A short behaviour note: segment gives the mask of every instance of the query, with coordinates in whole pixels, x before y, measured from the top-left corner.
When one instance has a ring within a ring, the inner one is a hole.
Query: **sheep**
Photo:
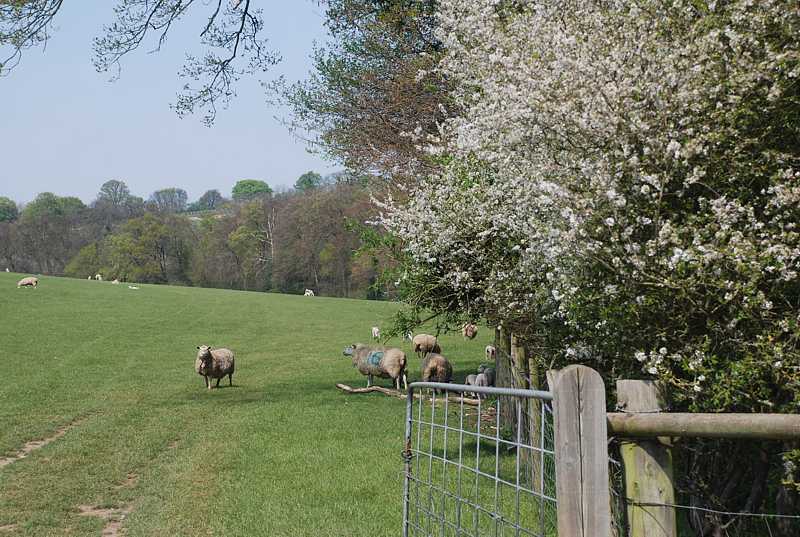
[[[422,363],[422,380],[425,382],[436,382],[449,383],[452,379],[452,366],[446,358],[440,354],[432,352],[426,355]]]
[[[470,323],[466,323],[462,328],[462,334],[465,339],[474,339],[478,333],[478,329],[476,325]]]
[[[420,358],[424,358],[429,353],[441,353],[441,348],[439,345],[436,337],[428,334],[419,334],[413,337],[412,342],[413,350]]]
[[[407,361],[405,353],[400,348],[387,348],[379,346],[369,346],[357,343],[344,349],[343,354],[351,357],[353,366],[358,368],[360,373],[367,376],[367,388],[372,385],[373,376],[393,379],[393,385],[399,390],[401,378],[405,389],[409,388],[406,372]]]
[[[95,280],[98,281],[102,281],[103,279],[101,274],[99,273],[98,272],[95,276]]]
[[[11,272],[10,271],[10,270],[7,266],[5,269],[6,274],[7,273]]]
[[[224,348],[218,348],[212,349],[209,345],[197,346],[198,351],[195,363],[195,369],[198,374],[204,377],[205,383],[208,389],[212,390],[211,379],[217,379],[216,387],[219,387],[220,379],[228,375],[230,386],[232,386],[232,376],[234,372],[234,354],[231,350]]]
[[[29,286],[34,288],[38,286],[38,278],[34,277],[26,277],[18,281],[17,286],[18,288],[23,287],[27,287]]]
[[[373,326],[371,330],[372,337],[375,341],[380,339],[380,328],[377,326]]]
[[[412,341],[413,337],[413,335],[411,331],[408,331],[404,333],[404,340],[411,341]]]
[[[134,286],[129,285],[128,288],[134,290],[138,290],[139,288],[140,287]]]
[[[496,357],[496,348],[492,345],[487,345],[485,348],[485,356],[488,361],[494,361]]]
[[[311,296],[311,297],[315,296],[315,294],[313,290],[309,289],[305,289],[304,294],[304,296]]]
[[[475,379],[474,385],[478,387],[486,387],[490,386],[487,376],[483,373],[479,373]],[[476,392],[477,398],[481,398],[485,397],[485,394],[478,393]]]
[[[478,369],[478,373],[484,375],[488,383],[488,386],[495,386],[495,369],[491,367],[481,364]]]
[[[111,283],[116,285],[120,284],[120,280],[115,278]]]
[[[91,281],[92,279],[93,281],[93,277],[91,275],[87,277],[87,280]]]

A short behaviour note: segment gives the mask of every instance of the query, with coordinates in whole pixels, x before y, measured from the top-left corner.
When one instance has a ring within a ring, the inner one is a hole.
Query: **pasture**
[[[365,380],[341,353],[344,346],[355,341],[369,342],[370,327],[378,323],[386,332],[397,305],[392,303],[179,287],[140,285],[138,290],[103,282],[43,277],[37,289],[16,289],[17,274],[0,273],[0,348],[3,370],[0,388],[0,458],[13,456],[31,441],[52,438],[46,445],[0,468],[0,536],[97,536],[116,519],[126,536],[396,536],[401,530],[403,401],[378,394],[345,395],[334,388],[336,381],[363,387]],[[193,367],[198,344],[229,347],[237,353],[234,386],[207,391]],[[484,328],[474,341],[464,341],[459,333],[441,336],[442,348],[455,367],[454,381],[462,381],[481,361],[490,336]],[[408,342],[390,341],[406,350],[410,365],[409,381],[419,379],[419,363]],[[110,509],[106,518],[81,512],[90,508]],[[378,384],[390,386],[390,379],[378,379]]]

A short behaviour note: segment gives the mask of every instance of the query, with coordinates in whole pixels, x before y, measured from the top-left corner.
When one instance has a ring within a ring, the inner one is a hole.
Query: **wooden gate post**
[[[553,392],[558,535],[574,537],[610,537],[611,529],[610,500],[608,471],[607,428],[605,390],[603,380],[597,372],[587,366],[573,365],[559,371],[548,371],[548,381]]]
[[[675,508],[641,505],[650,503],[663,504],[675,504],[673,480],[672,450],[657,439],[652,439],[633,439],[621,441],[620,448],[624,470],[626,495],[629,500],[627,510],[629,533],[630,537],[677,537],[677,530]],[[618,380],[617,385],[617,394],[618,406],[627,413],[652,413],[662,411],[664,404],[660,397],[658,387],[653,381],[631,380]]]

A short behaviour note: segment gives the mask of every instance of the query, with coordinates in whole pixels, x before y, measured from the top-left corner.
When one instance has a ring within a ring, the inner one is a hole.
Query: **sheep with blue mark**
[[[361,374],[367,376],[367,388],[372,385],[373,377],[392,378],[394,387],[400,389],[401,378],[405,389],[408,389],[406,370],[407,362],[405,352],[397,348],[388,348],[380,346],[369,346],[357,343],[345,348],[343,352],[344,356],[351,356],[353,366],[357,368]]]

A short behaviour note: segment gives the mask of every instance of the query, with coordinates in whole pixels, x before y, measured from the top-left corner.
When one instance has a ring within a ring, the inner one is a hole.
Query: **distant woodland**
[[[95,200],[88,205],[76,197],[61,197],[46,191],[22,207],[9,198],[0,198],[0,270],[85,278],[100,273],[104,279],[293,293],[309,288],[322,295],[379,299],[392,292],[379,282],[380,262],[374,251],[361,252],[362,234],[370,228],[364,224],[375,210],[370,201],[370,190],[365,182],[343,174],[323,177],[310,171],[299,178],[293,189],[276,194],[265,182],[257,180],[238,181],[229,198],[212,189],[190,204],[186,192],[178,187],[156,191],[146,200],[131,194],[125,182],[111,179],[102,185]]]

